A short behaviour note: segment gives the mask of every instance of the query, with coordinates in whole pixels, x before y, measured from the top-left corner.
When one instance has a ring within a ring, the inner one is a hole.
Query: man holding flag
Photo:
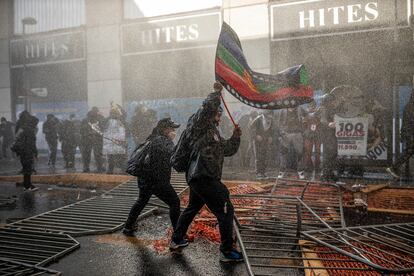
[[[207,205],[210,210],[217,218],[219,225],[221,240],[220,250],[221,254],[220,261],[225,262],[238,262],[243,260],[242,254],[233,248],[233,229],[234,209],[229,197],[229,192],[226,186],[221,182],[221,178],[224,158],[235,154],[239,148],[241,132],[240,128],[235,126],[232,137],[226,141],[221,137],[217,127],[218,127],[222,113],[222,108],[220,107],[222,86],[220,83],[214,83],[214,91],[204,101],[202,107],[190,118],[186,128],[191,128],[191,137],[194,141],[188,168],[186,172],[186,179],[190,189],[189,202],[187,207],[181,214],[174,232],[172,238],[170,245],[170,250],[174,252],[189,244],[184,238],[188,228],[194,218],[204,205]]]
[[[184,238],[188,228],[194,218],[205,203],[218,220],[221,239],[220,253],[221,252],[220,262],[239,262],[244,260],[242,254],[233,248],[233,227],[234,209],[229,197],[229,192],[227,188],[221,181],[224,156],[233,156],[238,150],[240,143],[241,130],[234,122],[221,93],[223,86],[235,97],[242,102],[253,107],[264,109],[276,109],[294,107],[312,101],[313,91],[308,84],[308,78],[307,73],[303,65],[289,68],[275,75],[268,75],[255,72],[249,67],[245,58],[237,35],[230,26],[223,22],[217,48],[215,64],[216,83],[214,85],[214,91],[205,99],[201,108],[191,116],[188,122],[183,141],[184,148],[188,151],[188,158],[178,158],[180,156],[187,156],[184,149],[184,154],[178,154],[183,148],[177,147],[172,159],[173,166],[182,162],[178,159],[185,159],[186,166],[176,166],[186,172],[186,179],[190,189],[189,201],[188,205],[181,215],[174,231],[170,245],[170,251],[177,251],[189,244]],[[217,128],[222,112],[221,99],[235,127],[232,136],[229,140],[225,140],[221,137]],[[178,160],[173,160],[175,155]]]

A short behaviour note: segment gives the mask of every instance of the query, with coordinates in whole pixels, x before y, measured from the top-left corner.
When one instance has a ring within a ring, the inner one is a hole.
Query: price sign
[[[347,156],[365,156],[367,153],[367,147],[368,125],[368,117],[363,117],[345,118],[335,115],[336,135],[338,143],[338,155]]]

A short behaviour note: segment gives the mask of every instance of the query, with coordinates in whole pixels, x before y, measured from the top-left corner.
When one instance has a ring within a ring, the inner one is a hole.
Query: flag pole
[[[238,128],[238,126],[235,122],[233,117],[230,112],[226,103],[222,94],[221,92],[220,95],[220,96],[226,110],[235,128]]]

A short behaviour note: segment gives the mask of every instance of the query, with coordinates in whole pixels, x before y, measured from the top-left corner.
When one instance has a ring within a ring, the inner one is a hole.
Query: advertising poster
[[[363,117],[345,118],[335,115],[336,133],[338,144],[338,155],[343,156],[366,156],[367,152],[368,121],[368,117]]]

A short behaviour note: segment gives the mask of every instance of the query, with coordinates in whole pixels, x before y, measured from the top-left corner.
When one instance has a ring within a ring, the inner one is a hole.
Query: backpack
[[[179,139],[179,140],[175,146],[170,160],[171,166],[178,172],[185,172],[188,170],[190,163],[190,159],[192,151],[192,148],[190,143],[191,141],[190,128],[186,128],[182,133]]]
[[[140,176],[146,172],[150,171],[151,170],[150,163],[150,153],[151,141],[149,140],[144,143],[140,144],[133,152],[131,155],[129,160],[128,160],[126,172],[127,173],[133,176]]]

